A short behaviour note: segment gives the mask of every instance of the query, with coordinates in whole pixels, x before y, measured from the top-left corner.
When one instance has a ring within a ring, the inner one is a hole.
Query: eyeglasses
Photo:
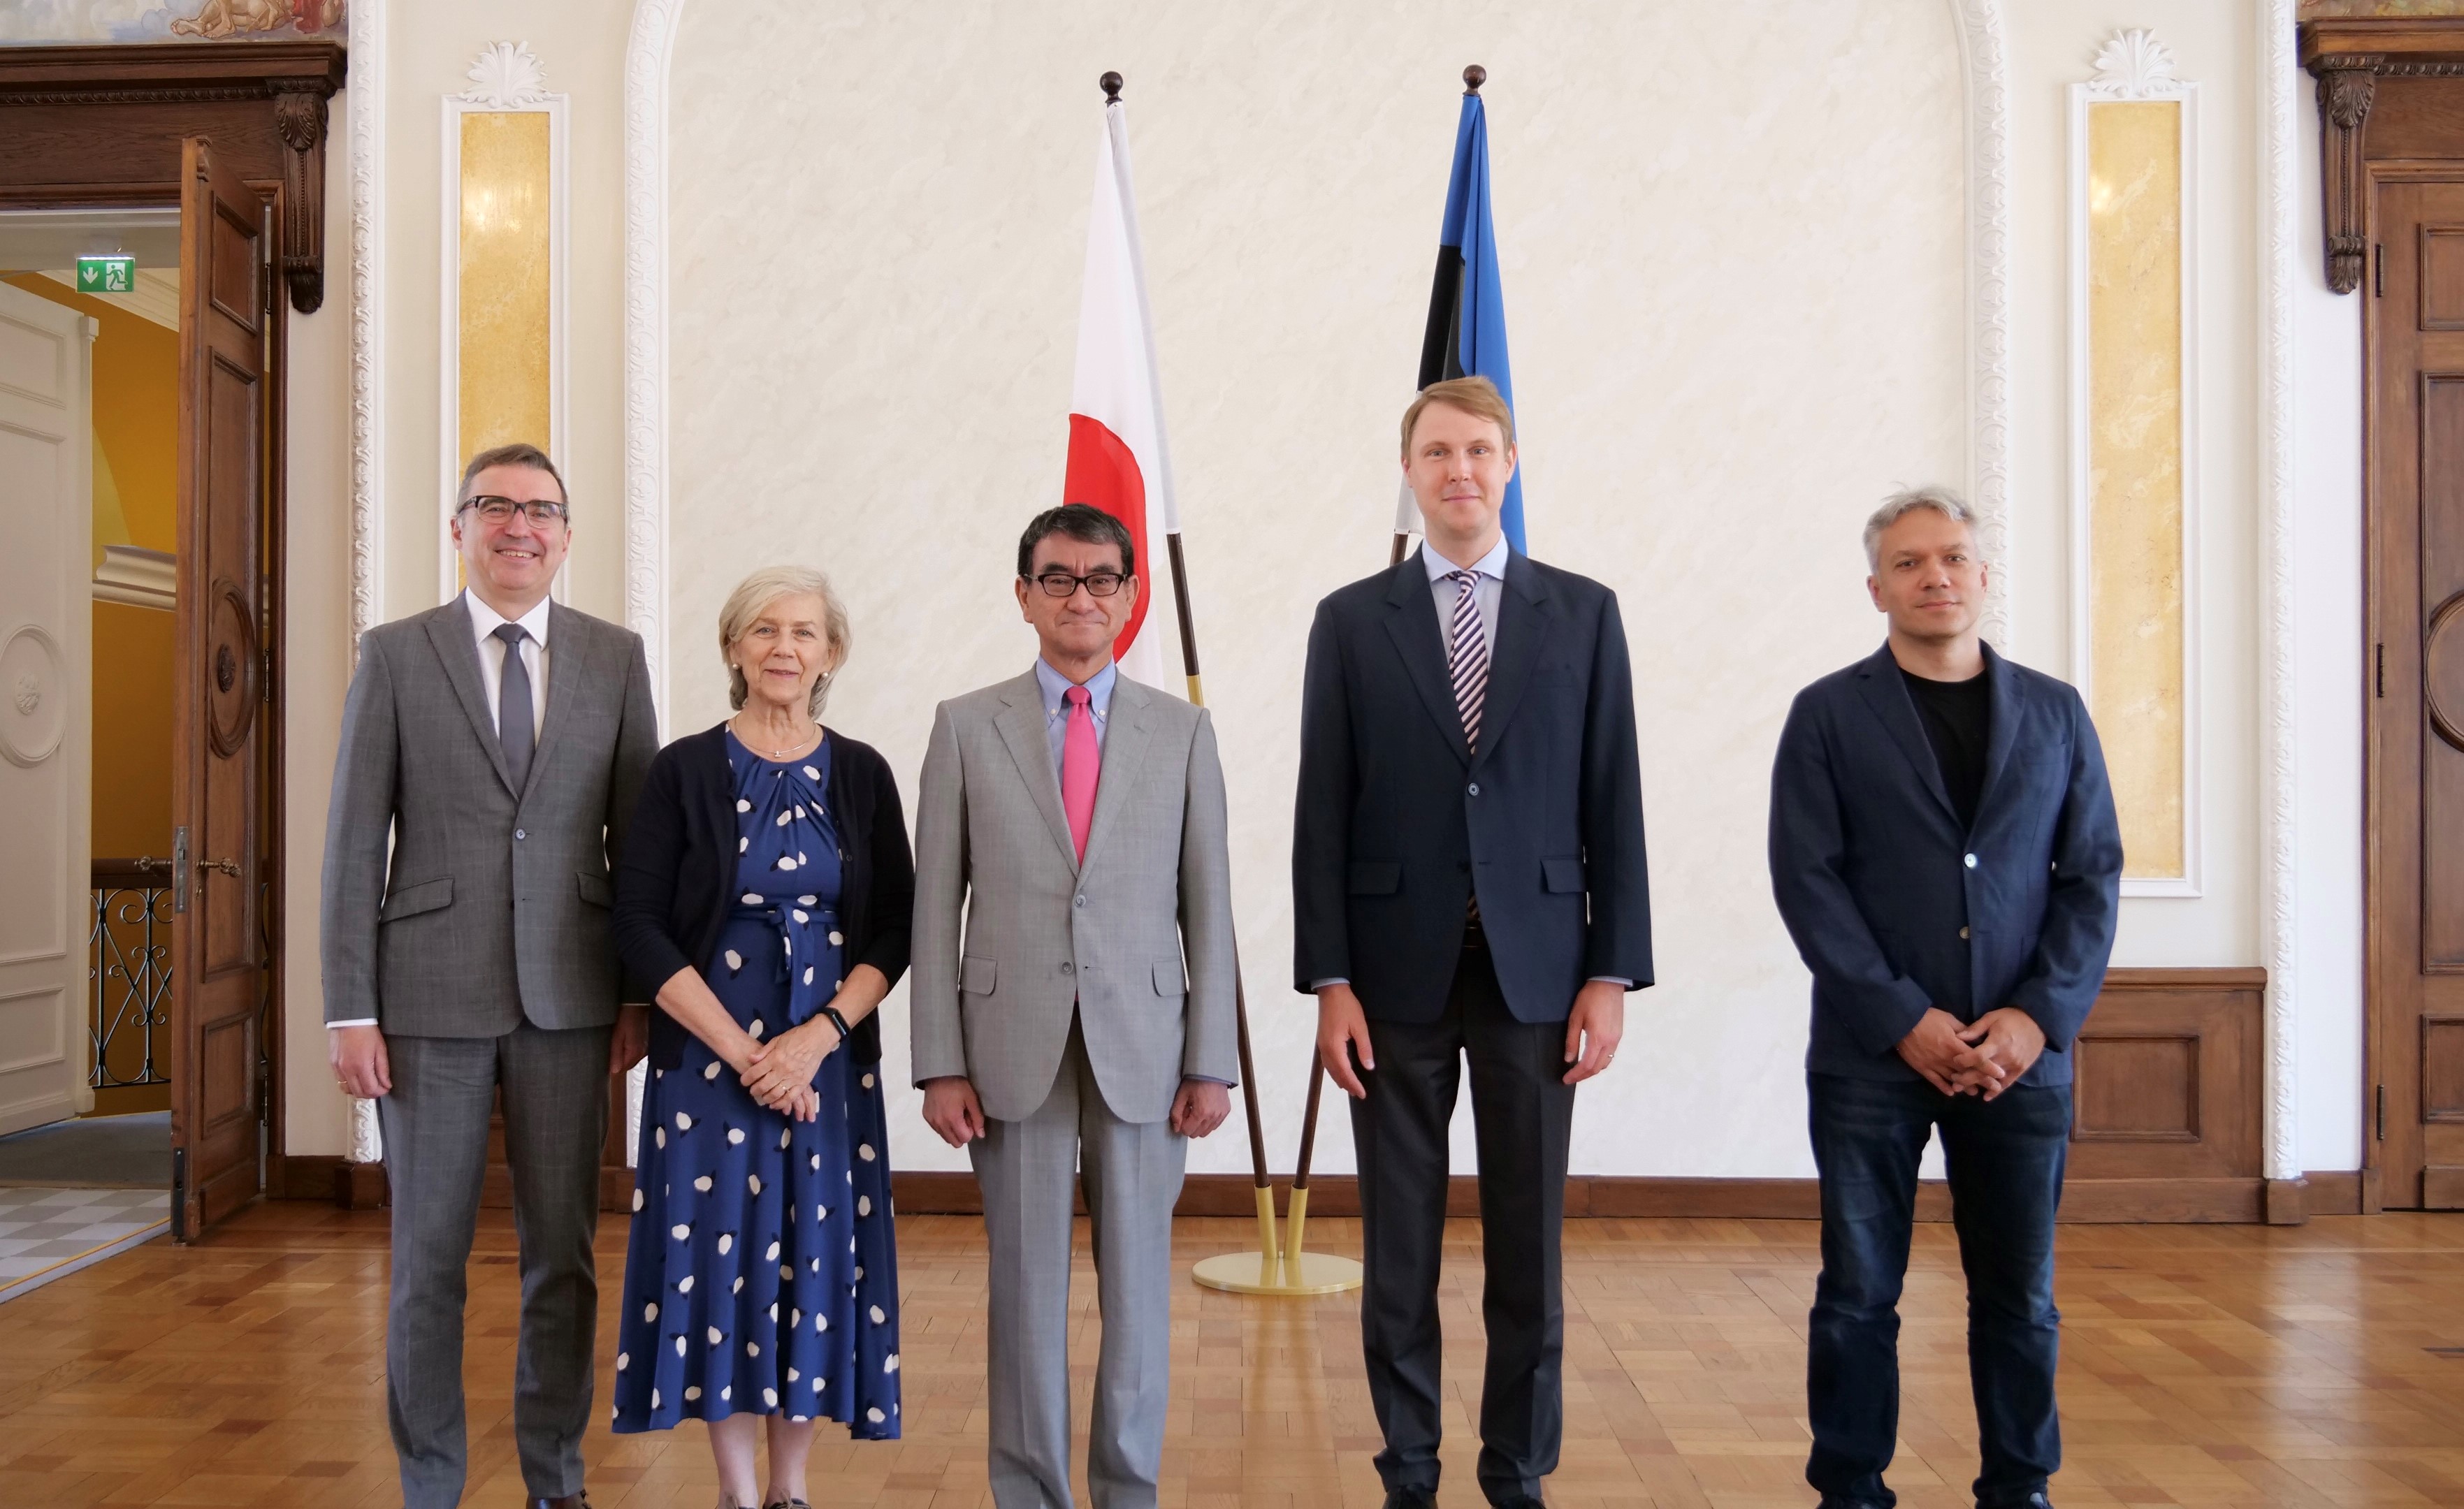
[[[1049,570],[1032,577],[1046,596],[1058,599],[1070,598],[1082,584],[1092,597],[1109,598],[1118,593],[1128,578],[1124,573],[1104,571],[1078,576],[1061,570]]]
[[[566,518],[568,507],[562,502],[543,499],[517,500],[497,495],[481,494],[466,499],[457,511],[476,510],[480,516],[490,523],[498,524],[509,522],[517,511],[525,514],[531,523],[542,526]]]

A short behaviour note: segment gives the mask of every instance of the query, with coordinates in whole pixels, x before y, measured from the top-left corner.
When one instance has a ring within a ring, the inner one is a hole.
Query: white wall
[[[2302,79],[2295,237],[2296,591],[2299,693],[2299,965],[2300,1156],[2305,1170],[2349,1170],[2361,1167],[2364,1125],[2363,721],[2369,666],[2364,616],[2361,295],[2337,295],[2325,284],[2317,118],[2306,76]]]
[[[860,644],[832,720],[888,752],[911,793],[933,700],[1023,668],[1033,649],[1005,597],[1016,527],[1057,494],[1100,70],[1125,73],[1208,682],[1232,771],[1241,927],[1274,1163],[1289,1167],[1311,1012],[1288,988],[1287,833],[1302,635],[1314,598],[1384,560],[1394,418],[1412,378],[1463,63],[1486,64],[1499,226],[1524,422],[1534,552],[1617,587],[1636,651],[1662,984],[1630,999],[1635,1051],[1580,1103],[1575,1167],[1596,1172],[1767,1175],[1809,1172],[1800,1126],[1805,979],[1772,914],[1760,861],[1767,756],[1790,691],[1876,642],[1853,539],[1863,508],[1893,482],[1961,476],[1966,449],[1962,69],[1943,0],[1628,6],[1444,4],[1397,19],[1302,4],[975,7],[926,26],[902,11],[771,3],[684,9],[671,142],[673,733],[719,716],[708,629],[724,590],[756,561],[793,557],[832,568],[853,603]],[[2066,92],[2114,29],[2150,26],[2202,90],[2202,614],[2207,895],[2127,902],[2118,963],[2259,964],[2260,530],[2255,327],[2256,7],[2240,0],[2006,5],[2012,138],[2012,651],[2067,674]],[[525,39],[573,105],[571,473],[580,519],[571,601],[621,618],[622,82],[629,8],[582,0],[392,2],[385,14],[383,618],[436,600],[438,101],[489,41]],[[2359,314],[2318,273],[2315,114],[2301,80],[2298,253],[2301,1151],[2306,1168],[2353,1167],[2360,1151]],[[313,885],[346,656],[342,382],[348,256],[339,98],[326,313],[293,322],[290,1017],[291,1151],[340,1151],[341,1108],[319,1066]],[[892,1110],[901,1167],[957,1166],[902,1102]],[[1238,1118],[1193,1166],[1245,1168]],[[1350,1168],[1348,1126],[1331,1104],[1320,1167]],[[902,1002],[891,1001],[892,1083],[903,1078]]]
[[[350,324],[353,306],[348,157],[341,137],[348,98],[338,93],[329,115],[336,137],[326,154],[325,298],[316,315],[287,315],[284,635],[281,648],[284,705],[283,1108],[285,1151],[294,1154],[341,1154],[345,1148],[344,1103],[329,1073],[319,960],[319,886],[326,812],[341,707],[349,673]]]
[[[1464,62],[1487,66],[1492,162],[1535,553],[1617,587],[1636,653],[1661,985],[1631,999],[1628,1052],[1578,1104],[1573,1166],[1607,1173],[1768,1174],[1810,1172],[1800,1122],[1807,982],[1771,906],[1763,856],[1769,754],[1793,691],[1879,643],[1856,540],[1863,514],[1897,481],[1959,477],[1966,450],[1962,67],[1949,10],[1938,0],[1862,0],[1829,6],[1438,6],[1397,18],[1338,7],[1014,6],[927,30],[895,13],[772,4],[687,10],[674,62],[671,163],[673,724],[689,731],[724,713],[711,630],[726,589],[757,563],[793,558],[831,569],[850,601],[859,644],[831,719],[886,751],[911,793],[935,700],[1025,669],[1034,646],[1010,600],[1011,554],[1023,519],[1058,497],[1101,70],[1126,74],[1161,357],[1208,679],[1230,771],[1239,922],[1273,1162],[1289,1167],[1315,1013],[1289,986],[1288,841],[1303,640],[1317,597],[1384,563],[1396,480],[1393,426],[1413,381]],[[911,1092],[891,1109],[901,1167],[963,1166],[921,1127]],[[1193,1158],[1200,1170],[1246,1167],[1237,1122]],[[1331,1104],[1319,1167],[1350,1169],[1349,1126]],[[891,1002],[891,1084],[905,1083],[903,1005]]]

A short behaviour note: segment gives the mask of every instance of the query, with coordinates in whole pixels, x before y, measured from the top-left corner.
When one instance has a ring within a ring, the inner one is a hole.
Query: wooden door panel
[[[259,886],[264,829],[262,633],[267,597],[262,553],[268,427],[266,403],[269,207],[216,158],[209,141],[191,138],[184,146],[179,475],[180,590],[176,679],[174,815],[187,865],[175,879],[176,938],[172,1087],[176,1236],[187,1240],[255,1196],[259,1184],[259,1129],[263,1117],[261,1011],[269,988]]]
[[[85,964],[83,928],[88,874],[91,505],[90,423],[92,319],[24,290],[0,284],[0,1134],[74,1116],[80,1105]]]

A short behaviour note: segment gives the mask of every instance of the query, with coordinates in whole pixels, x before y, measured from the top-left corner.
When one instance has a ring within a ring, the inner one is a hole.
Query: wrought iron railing
[[[92,864],[90,960],[92,1062],[91,1085],[99,1089],[168,1083],[168,1030],[171,1018],[171,896],[167,861],[143,858],[132,860],[95,860]]]

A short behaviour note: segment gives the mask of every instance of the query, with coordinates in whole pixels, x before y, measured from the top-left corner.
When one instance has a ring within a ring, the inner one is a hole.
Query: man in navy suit
[[[1540,1478],[1555,1469],[1562,1432],[1560,1230],[1574,1086],[1609,1064],[1622,1032],[1624,992],[1651,983],[1652,964],[1634,699],[1626,644],[1615,595],[1599,583],[1511,552],[1498,519],[1515,459],[1510,410],[1487,380],[1463,377],[1424,388],[1402,420],[1402,467],[1425,519],[1425,549],[1396,567],[1338,590],[1320,603],[1308,651],[1295,837],[1296,988],[1318,995],[1320,1061],[1352,1100],[1367,1267],[1361,1321],[1368,1381],[1386,1446],[1376,1459],[1390,1509],[1429,1509],[1439,1482],[1441,1348],[1436,1297],[1449,1170],[1448,1126],[1466,1059],[1477,1131],[1488,1355],[1480,1413],[1479,1484],[1494,1505],[1539,1509]]]
[[[1822,1267],[1810,1323],[1808,1395],[1814,1443],[1806,1474],[1827,1509],[1894,1505],[1881,1475],[1892,1457],[1898,1419],[1897,1306],[1907,1263],[1920,1157],[1932,1130],[1941,1132],[1969,1301],[1969,1360],[1983,1461],[1973,1491],[1983,1509],[2041,1506],[2059,1459],[2052,1244],[2071,1117],[2072,1047],[2101,986],[2115,929],[2123,849],[2097,733],[2073,688],[2003,659],[1978,637],[1988,580],[1968,507],[1947,490],[1919,488],[1889,498],[1865,526],[1871,597],[1891,625],[1884,647],[1799,693],[1781,735],[1772,782],[1769,858],[1778,908],[1813,976],[1812,1041],[1807,1061],[1812,1141],[1820,1178]]]

